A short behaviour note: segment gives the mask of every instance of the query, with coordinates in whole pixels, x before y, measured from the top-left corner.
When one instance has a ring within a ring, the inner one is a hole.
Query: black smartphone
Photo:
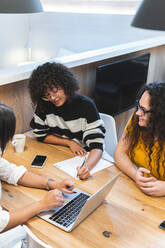
[[[164,230],[165,230],[165,220],[163,221],[159,224],[159,226],[160,228]]]
[[[43,167],[45,162],[47,158],[47,156],[43,155],[36,155],[31,164],[31,167],[42,168]]]

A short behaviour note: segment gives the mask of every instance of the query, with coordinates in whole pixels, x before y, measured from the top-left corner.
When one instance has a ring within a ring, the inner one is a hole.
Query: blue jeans
[[[15,244],[21,240],[25,241],[23,242],[22,243],[22,248],[25,248],[26,246],[26,234],[23,228],[20,225],[7,231],[1,234],[0,235],[0,247],[3,248],[12,248]]]

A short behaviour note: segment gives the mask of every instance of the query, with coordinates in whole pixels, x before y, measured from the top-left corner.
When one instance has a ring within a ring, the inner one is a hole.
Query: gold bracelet
[[[46,187],[46,188],[48,191],[51,190],[50,185],[49,183],[56,180],[50,178],[47,180]]]

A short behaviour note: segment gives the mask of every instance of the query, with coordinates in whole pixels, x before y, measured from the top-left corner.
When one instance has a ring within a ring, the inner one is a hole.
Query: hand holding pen
[[[85,163],[87,159],[86,156],[83,162],[80,167],[81,169]]]
[[[80,167],[77,167],[77,176],[81,179],[86,179],[90,176],[90,172],[86,164],[85,164],[87,160],[87,158],[86,156],[83,162]]]

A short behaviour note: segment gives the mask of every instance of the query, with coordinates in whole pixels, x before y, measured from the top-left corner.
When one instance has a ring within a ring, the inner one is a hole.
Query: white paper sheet
[[[71,176],[76,179],[80,179],[77,176],[77,169],[75,169],[79,166],[81,166],[85,158],[86,157],[84,157],[77,156],[70,159],[65,160],[54,164],[54,166],[60,169],[65,172]],[[91,175],[95,173],[108,167],[113,165],[114,160],[108,153],[104,152],[102,157],[96,165],[90,172]],[[85,156],[87,157],[89,153]]]

